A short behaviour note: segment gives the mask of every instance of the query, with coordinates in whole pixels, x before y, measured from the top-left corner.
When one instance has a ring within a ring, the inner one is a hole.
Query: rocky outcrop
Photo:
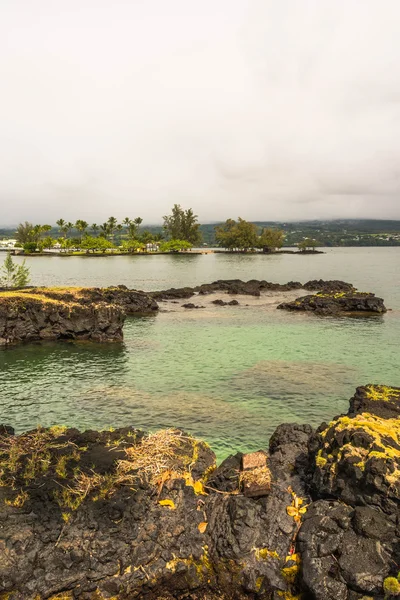
[[[91,340],[101,342],[122,341],[122,329],[126,315],[151,313],[157,310],[158,306],[154,299],[143,293],[121,286],[116,288],[28,288],[11,292],[0,292],[0,345],[23,341],[71,339]]]
[[[148,435],[131,428],[102,432],[84,432],[66,428],[39,429],[15,437],[10,427],[0,427],[0,596],[8,600],[81,599],[209,600],[274,599],[355,600],[393,598],[400,559],[399,537],[400,465],[400,422],[398,415],[400,388],[369,386],[357,389],[348,415],[335,418],[314,432],[309,425],[280,425],[270,440],[269,452],[232,456],[215,469],[215,457],[209,446],[175,429]],[[380,413],[383,401],[392,407],[384,416]]]
[[[84,305],[96,304],[102,302],[121,307],[126,315],[144,314],[155,313],[158,309],[158,304],[150,295],[140,291],[130,289],[125,286],[121,285],[120,286],[104,288],[34,288],[25,290],[27,293],[34,292],[39,292],[42,296],[69,302],[75,302]]]
[[[292,311],[297,311],[312,312],[319,315],[364,314],[382,314],[386,312],[386,308],[383,299],[377,297],[371,293],[366,293],[354,291],[348,292],[321,292],[314,295],[303,296],[293,301],[279,304],[277,308]]]
[[[314,501],[309,507],[298,537],[298,548],[302,557],[302,575],[305,588],[316,600],[354,600],[369,597],[380,599],[399,596],[400,586],[397,594],[389,594],[390,583],[394,589],[400,562],[399,530],[400,482],[400,389],[383,386],[366,386],[358,389],[351,403],[348,415],[336,418],[328,425],[322,425],[309,442],[310,472],[310,492]],[[385,402],[388,409],[382,410]]]
[[[302,284],[298,282],[290,282],[286,284],[281,284],[273,283],[262,280],[250,280],[246,282],[238,279],[233,280],[219,280],[209,284],[204,284],[195,287],[173,288],[164,291],[150,292],[150,295],[157,300],[164,300],[184,298],[188,298],[196,294],[205,295],[220,292],[225,292],[231,294],[238,294],[245,295],[260,296],[262,291],[288,291],[301,288]]]
[[[125,318],[124,313],[120,307],[101,302],[94,304],[83,304],[72,301],[58,300],[35,293],[0,293],[0,346],[18,342],[26,342],[38,340],[78,339],[105,342],[122,340],[122,329]]]
[[[196,294],[203,295],[219,292],[224,292],[230,294],[260,296],[262,292],[281,292],[290,291],[303,288],[309,290],[322,291],[326,293],[354,291],[354,287],[350,284],[342,281],[334,280],[315,280],[309,281],[303,285],[299,282],[291,281],[285,284],[274,283],[263,280],[250,280],[246,282],[238,279],[232,280],[218,280],[210,284],[204,284],[195,287],[173,288],[164,291],[150,292],[150,295],[157,300],[165,300],[189,298]]]
[[[318,280],[311,280],[305,283],[303,288],[310,291],[320,291],[326,293],[351,292],[356,290],[353,285],[349,283],[339,280],[324,280],[320,279]]]

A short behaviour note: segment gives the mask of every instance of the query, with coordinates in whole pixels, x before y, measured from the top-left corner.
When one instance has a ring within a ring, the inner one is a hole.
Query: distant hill
[[[309,237],[318,241],[321,246],[395,246],[400,245],[400,220],[336,219],[332,220],[288,222],[268,221],[253,221],[259,228],[268,227],[273,227],[281,229],[285,232],[285,246],[294,246],[305,237]],[[204,241],[210,246],[215,245],[215,227],[218,223],[200,225]]]

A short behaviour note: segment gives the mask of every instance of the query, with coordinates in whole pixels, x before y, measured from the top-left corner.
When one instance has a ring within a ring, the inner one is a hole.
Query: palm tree
[[[137,228],[137,234],[139,231],[140,226],[143,221],[143,219],[139,217],[138,217],[134,219],[134,222]]]
[[[74,224],[70,222],[68,222],[65,226],[66,236],[64,237],[67,237],[69,232],[74,228]]]
[[[105,238],[107,240],[110,233],[109,225],[108,222],[106,222],[101,225],[100,226],[100,236]]]
[[[94,236],[96,236],[96,235],[99,230],[99,226],[95,223],[93,223],[90,228]]]
[[[59,226],[60,232],[60,234],[64,234],[64,238],[66,235],[66,222],[64,219],[60,219],[55,223]]]
[[[82,220],[77,220],[75,224],[75,228],[81,233],[81,241],[88,227],[88,223],[86,221]]]
[[[117,219],[114,217],[109,217],[108,221],[107,221],[109,229],[109,233],[112,238],[114,236],[114,232],[116,228],[117,224]]]

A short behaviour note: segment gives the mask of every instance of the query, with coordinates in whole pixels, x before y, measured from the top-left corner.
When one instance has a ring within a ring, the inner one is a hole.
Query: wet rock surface
[[[348,415],[337,417],[314,432],[309,425],[281,424],[270,440],[269,451],[230,457],[215,469],[215,457],[209,446],[175,429],[148,435],[131,428],[100,432],[58,428],[35,430],[16,437],[10,427],[0,426],[0,597],[10,600],[79,599],[179,599],[183,600],[254,599],[356,600],[391,597],[387,589],[394,589],[399,566],[400,422],[398,415],[400,389],[383,386],[365,386],[356,390]],[[255,479],[259,468],[271,481],[261,497],[244,495],[244,474],[252,473]],[[384,401],[390,406],[387,413],[382,410]]]
[[[0,345],[5,345],[10,343],[43,340],[73,339],[106,342],[121,341],[123,337],[122,330],[126,315],[154,313],[159,308],[154,299],[144,293],[121,286],[116,288],[27,288],[17,291],[0,293]]]

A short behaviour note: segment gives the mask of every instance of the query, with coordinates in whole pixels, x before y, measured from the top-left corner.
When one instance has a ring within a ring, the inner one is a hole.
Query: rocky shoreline
[[[87,600],[140,598],[146,600],[257,600],[356,600],[397,598],[400,593],[398,577],[400,558],[400,388],[371,385],[358,388],[350,403],[349,412],[314,430],[308,425],[283,424],[272,434],[268,449],[248,455],[236,454],[216,467],[214,454],[206,444],[174,429],[147,435],[133,428],[99,432],[63,428],[38,429],[16,436],[10,426],[0,427],[0,597],[4,600]]]
[[[155,314],[159,309],[159,303],[197,298],[203,300],[211,294],[220,293],[230,296],[248,296],[259,297],[263,294],[293,292],[297,289],[318,292],[279,304],[277,308],[292,311],[312,312],[318,315],[329,316],[360,314],[365,315],[378,315],[386,312],[384,301],[371,293],[359,292],[351,284],[341,281],[312,280],[304,284],[292,281],[284,285],[265,281],[219,280],[210,284],[145,293],[122,286],[106,288],[26,288],[12,291],[0,290],[0,345],[39,340],[89,340],[99,342],[118,342],[123,340],[123,326],[126,316]],[[235,299],[227,301],[220,298],[211,302],[215,306],[236,306],[240,303]],[[205,307],[188,301],[181,306],[189,309]]]

